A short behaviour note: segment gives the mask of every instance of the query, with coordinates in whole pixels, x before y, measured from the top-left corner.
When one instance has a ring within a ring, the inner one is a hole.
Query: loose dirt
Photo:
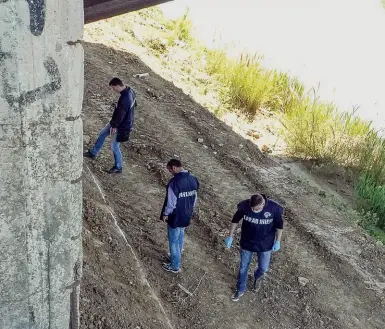
[[[319,193],[316,187],[305,183],[275,159],[264,156],[253,143],[243,138],[178,88],[155,73],[134,55],[98,44],[85,43],[85,90],[83,114],[85,140],[94,141],[99,131],[108,121],[111,115],[110,104],[117,100],[107,87],[112,76],[118,76],[137,91],[139,105],[136,111],[135,129],[130,142],[123,145],[124,169],[122,176],[110,176],[103,171],[113,165],[111,150],[108,143],[96,161],[86,160],[84,164],[84,263],[81,302],[82,328],[114,329],[181,328],[230,328],[234,329],[323,328],[385,328],[384,296],[385,282],[384,250],[349,220],[347,205],[334,205],[332,197]],[[223,241],[237,203],[257,191],[262,192],[284,204],[286,225],[281,250],[273,255],[271,268],[258,294],[249,292],[236,304],[229,298],[234,290],[239,259],[237,242],[231,250],[224,250]],[[167,252],[166,227],[158,219],[169,174],[163,169],[170,157],[179,157],[199,179],[201,184],[198,209],[187,232],[182,272],[177,275],[163,272],[161,266]],[[134,78],[133,74],[149,72],[148,78]],[[299,276],[309,280],[306,285],[300,285]],[[191,292],[192,296],[183,291],[179,285]],[[204,143],[196,142],[201,137]]]

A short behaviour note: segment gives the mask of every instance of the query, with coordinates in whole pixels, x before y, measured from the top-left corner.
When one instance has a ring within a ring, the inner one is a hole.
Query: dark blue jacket
[[[284,208],[274,201],[266,198],[266,196],[262,196],[265,198],[265,206],[261,211],[257,213],[252,210],[249,203],[249,200],[244,200],[238,204],[238,209],[234,216],[232,222],[237,224],[241,219],[243,220],[242,224],[240,245],[242,249],[254,252],[263,252],[272,250],[274,244],[276,231],[278,229],[283,229],[283,221],[282,216]]]
[[[134,123],[134,112],[136,99],[136,95],[133,89],[127,87],[120,93],[121,95],[114,110],[110,124],[112,128],[117,128],[117,141],[119,142],[127,140]]]
[[[192,215],[197,199],[197,194],[199,187],[199,183],[196,177],[192,175],[186,170],[175,175],[169,182],[167,186],[166,195],[162,211],[161,216],[168,216],[168,224],[171,228],[186,227],[190,225]]]

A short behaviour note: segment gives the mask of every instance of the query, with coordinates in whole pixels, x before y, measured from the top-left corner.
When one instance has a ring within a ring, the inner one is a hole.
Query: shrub
[[[180,18],[166,22],[166,28],[170,31],[167,38],[171,46],[175,45],[177,41],[181,41],[187,44],[189,44],[194,40],[192,34],[192,30],[193,26],[191,21],[188,19],[188,15],[189,11],[187,10],[185,14]]]
[[[287,111],[300,101],[304,92],[304,86],[296,79],[291,78],[285,73],[281,73],[274,70],[268,70],[262,67],[260,61],[260,57],[243,54],[237,59],[229,59],[226,55],[225,49],[219,50],[211,50],[207,52],[207,72],[218,77],[220,81],[224,83],[228,89],[228,98],[232,105],[239,108],[253,117],[260,108],[266,108],[277,111]]]
[[[151,38],[146,40],[146,45],[156,53],[161,54],[163,54],[167,52],[167,45],[165,41],[159,38]]]
[[[360,176],[356,189],[358,195],[362,200],[361,207],[367,211],[376,214],[375,220],[373,217],[370,221],[370,225],[376,226],[385,229],[385,185],[379,185],[377,180],[370,174],[364,174]]]

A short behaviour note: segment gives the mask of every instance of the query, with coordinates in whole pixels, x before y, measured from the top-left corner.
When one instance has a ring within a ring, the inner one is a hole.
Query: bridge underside
[[[129,12],[139,10],[148,7],[171,1],[173,0],[84,0],[84,17],[85,23],[90,23],[99,20],[123,14]]]

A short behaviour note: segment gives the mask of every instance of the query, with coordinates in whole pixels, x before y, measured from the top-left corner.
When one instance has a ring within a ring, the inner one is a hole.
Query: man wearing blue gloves
[[[183,251],[184,235],[184,231],[186,227],[190,225],[191,220],[197,200],[197,194],[199,187],[199,183],[196,177],[192,175],[186,170],[184,170],[180,161],[176,159],[172,159],[168,162],[167,167],[168,171],[174,176],[169,182],[166,189],[166,195],[162,210],[160,219],[168,224],[168,233],[170,257],[170,262],[163,264],[163,269],[169,272],[176,273],[180,272],[182,249]]]
[[[236,291],[232,297],[232,301],[237,301],[243,296],[246,289],[246,285],[248,272],[253,253],[257,253],[258,259],[258,267],[254,273],[254,278],[253,291],[259,290],[262,278],[269,268],[271,252],[279,251],[283,227],[283,221],[282,216],[284,208],[274,201],[261,194],[254,194],[249,200],[245,200],[239,203],[237,212],[233,216],[229,237],[225,238],[225,244],[226,248],[230,248],[233,240],[233,236],[239,222],[243,220],[241,229],[240,252],[240,266],[237,284]]]

